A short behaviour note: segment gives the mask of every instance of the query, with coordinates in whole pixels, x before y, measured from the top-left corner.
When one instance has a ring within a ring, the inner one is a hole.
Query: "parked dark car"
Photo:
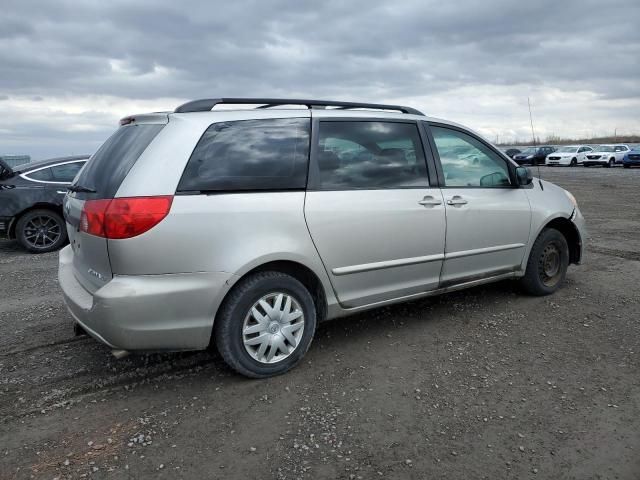
[[[11,168],[4,162],[0,161],[0,238],[17,239],[23,247],[32,252],[42,253],[55,250],[63,246],[68,240],[62,210],[62,202],[68,186],[90,156],[84,155],[51,159],[27,164]]]
[[[552,146],[534,146],[527,148],[518,154],[514,155],[513,160],[520,165],[526,164],[535,165],[541,164],[544,165],[547,154],[553,153],[556,149]]]
[[[633,166],[640,166],[640,146],[636,146],[631,150],[626,153],[623,158],[623,164],[624,168],[629,168]]]
[[[504,153],[509,157],[513,159],[516,154],[520,154],[521,152],[522,151],[516,148],[510,148],[506,150],[505,151]]]

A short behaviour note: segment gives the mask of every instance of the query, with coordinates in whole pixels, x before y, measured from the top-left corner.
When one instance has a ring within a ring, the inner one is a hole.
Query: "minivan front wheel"
[[[312,296],[302,283],[289,275],[279,272],[259,272],[243,279],[235,286],[223,303],[214,325],[214,339],[218,350],[227,364],[237,372],[252,378],[264,378],[284,373],[299,363],[310,346],[316,328],[316,310]]]
[[[554,293],[564,281],[569,263],[569,251],[566,239],[562,233],[552,228],[546,228],[540,234],[534,243],[530,253],[525,275],[520,281],[523,288],[527,293],[540,296]]]

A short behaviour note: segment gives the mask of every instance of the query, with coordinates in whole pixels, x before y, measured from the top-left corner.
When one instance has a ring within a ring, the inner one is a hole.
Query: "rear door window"
[[[291,118],[289,119],[262,119],[221,122],[211,125],[205,132],[190,157],[178,187],[179,192],[252,191],[305,189],[306,185],[310,135],[310,118]]]
[[[318,143],[315,157],[317,177],[314,181],[314,188],[322,190],[421,188],[428,187],[429,183],[424,153],[418,128],[416,123],[371,121],[320,121]]]
[[[51,168],[42,168],[44,169],[37,170],[33,172],[25,174],[26,177],[33,180],[44,181],[52,181],[52,175]]]
[[[113,198],[125,177],[139,157],[164,126],[163,124],[133,124],[120,127],[99,149],[91,158],[84,169],[80,173],[75,184],[76,185],[95,190],[96,194],[88,194],[93,198]],[[87,194],[77,193],[77,197],[83,197]]]
[[[71,183],[84,164],[86,162],[75,162],[73,163],[69,163],[58,165],[51,167],[52,176],[52,180],[56,182],[66,182]]]

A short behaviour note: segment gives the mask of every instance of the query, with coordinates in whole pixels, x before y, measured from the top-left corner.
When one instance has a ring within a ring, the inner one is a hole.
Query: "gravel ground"
[[[284,376],[254,382],[233,374],[216,355],[207,352],[137,356],[115,361],[107,348],[86,337],[73,337],[71,318],[65,311],[56,280],[56,254],[28,255],[13,242],[0,242],[0,478],[277,478],[403,479],[448,478],[640,478],[640,208],[640,169],[542,169],[542,175],[575,193],[587,220],[591,236],[584,265],[570,268],[566,285],[552,297],[534,298],[521,295],[514,284],[507,282],[372,311],[321,325],[304,363]]]

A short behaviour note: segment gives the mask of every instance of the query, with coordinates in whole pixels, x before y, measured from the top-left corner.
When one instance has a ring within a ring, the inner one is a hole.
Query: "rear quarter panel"
[[[305,221],[303,212],[305,192],[291,192],[278,192],[202,195],[179,195],[174,198],[170,214],[159,224],[149,231],[137,237],[124,240],[109,240],[108,248],[114,274],[134,275],[196,272],[226,272],[235,275],[230,281],[234,282],[252,269],[269,262],[286,260],[300,263],[313,271],[323,284],[329,305],[336,301],[322,263],[313,244]]]
[[[66,186],[61,186],[42,184],[27,181],[18,177],[0,182],[0,217],[12,218],[11,227],[15,227],[15,222],[22,213],[33,208],[49,208],[62,214],[62,201],[65,194],[58,194],[57,190],[66,192]]]

